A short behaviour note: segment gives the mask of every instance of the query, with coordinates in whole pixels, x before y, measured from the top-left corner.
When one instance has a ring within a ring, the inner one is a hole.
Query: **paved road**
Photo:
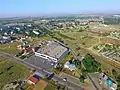
[[[63,72],[59,75],[63,78],[67,78],[67,82],[68,80],[70,82],[71,80],[71,82],[77,84],[75,85],[79,85],[80,83],[80,82],[79,78],[77,78],[73,76],[67,74]]]
[[[18,58],[15,57],[11,55],[0,51],[0,55],[2,55],[8,58],[13,61],[21,64],[26,66],[27,67],[31,69],[36,69],[38,73],[39,72],[40,73],[44,76],[48,74],[52,74],[51,73],[38,67],[33,65],[29,63],[24,61],[25,60],[22,61]],[[71,82],[66,81],[68,82],[63,81],[63,78],[59,77],[61,76],[55,75],[53,78],[54,81],[58,81],[58,83],[64,85],[73,90],[84,90],[84,89],[77,85]]]

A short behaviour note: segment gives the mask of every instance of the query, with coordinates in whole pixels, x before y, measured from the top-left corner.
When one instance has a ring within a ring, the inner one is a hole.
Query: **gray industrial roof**
[[[53,41],[48,41],[48,44],[40,48],[38,51],[39,52],[42,54],[43,54],[56,58],[60,58],[60,56],[64,54],[64,51],[65,53],[68,49],[57,42]]]

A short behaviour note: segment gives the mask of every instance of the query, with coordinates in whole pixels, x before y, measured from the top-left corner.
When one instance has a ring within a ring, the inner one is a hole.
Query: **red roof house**
[[[32,77],[29,78],[28,83],[31,84],[36,84],[38,81],[38,79],[32,76]]]

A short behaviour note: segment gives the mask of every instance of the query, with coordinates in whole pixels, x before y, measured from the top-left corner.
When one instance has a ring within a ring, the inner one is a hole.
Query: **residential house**
[[[23,55],[26,55],[32,53],[30,52],[35,52],[36,51],[36,47],[34,46],[27,46],[29,47],[24,47],[23,50],[24,51]]]
[[[35,84],[40,80],[41,76],[40,77],[41,74],[37,72],[35,72],[33,76],[28,79],[28,83],[31,84],[35,85],[33,84]]]
[[[33,85],[37,83],[39,80],[36,78],[32,76],[32,77],[29,78],[28,82],[29,84],[33,84]]]
[[[26,55],[32,53],[34,53],[37,49],[38,48],[32,45],[26,46],[18,45],[17,48],[21,50],[23,50],[23,54],[21,55]]]

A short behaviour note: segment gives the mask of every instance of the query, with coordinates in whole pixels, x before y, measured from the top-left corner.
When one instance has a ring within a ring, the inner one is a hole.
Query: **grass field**
[[[67,40],[72,42],[73,43],[86,48],[90,47],[98,42],[98,38],[95,38],[91,36],[90,35],[89,37],[87,32],[78,32],[74,31],[76,32],[61,32],[61,34],[62,34],[69,37],[74,39],[75,40],[67,39],[66,39],[62,37],[61,38],[66,40],[63,41],[66,41]],[[57,34],[58,36],[56,37],[60,37],[59,34]]]
[[[21,51],[17,49],[17,46],[21,43],[15,42],[12,43],[0,44],[0,51],[1,51],[14,55],[18,54],[18,53]]]
[[[4,85],[8,83],[12,82],[16,80],[22,80],[27,79],[27,78],[30,74],[30,73],[27,68],[21,65],[8,60],[9,59],[2,56],[0,56],[0,90],[1,90]]]
[[[49,36],[43,36],[41,37],[37,37],[33,39],[33,41],[28,43],[28,45],[32,45],[31,44],[35,45],[39,45],[43,40],[47,40],[47,41],[51,39]]]

